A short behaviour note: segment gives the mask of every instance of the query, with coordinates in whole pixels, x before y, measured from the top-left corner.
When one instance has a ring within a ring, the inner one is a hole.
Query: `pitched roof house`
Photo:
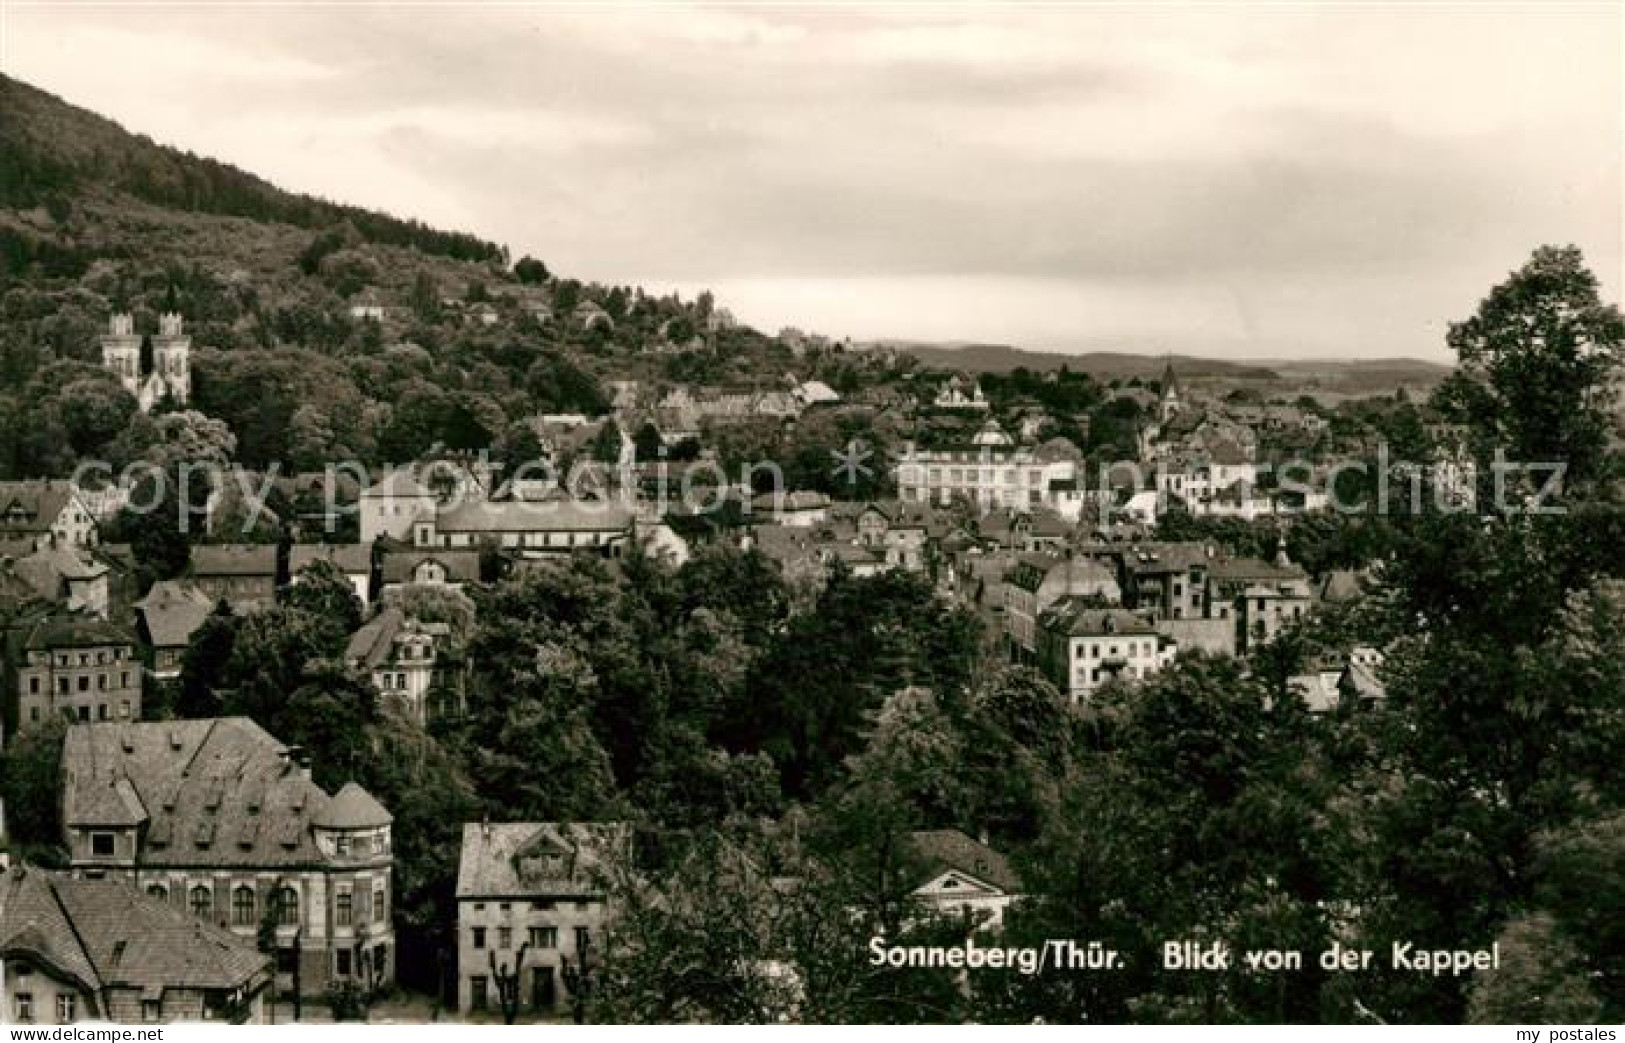
[[[0,961],[3,965],[3,1021],[65,1024],[85,1019],[124,1022],[222,1021],[258,1023],[265,1021],[264,992],[273,975],[269,956],[258,952],[254,942],[203,922],[176,904],[149,896],[122,880],[77,878],[19,864],[0,875]]]
[[[567,995],[561,973],[564,959],[578,960],[602,942],[602,933],[610,915],[608,877],[631,856],[632,832],[626,823],[465,823],[456,890],[458,913],[458,1009],[473,1014],[491,1009],[497,972],[517,973],[523,1008],[544,1015]]]
[[[299,750],[283,745],[248,718],[217,718],[160,722],[76,725],[67,731],[62,756],[64,838],[75,875],[120,878],[240,937],[253,939],[268,918],[275,921],[279,968],[298,966],[302,990],[321,994],[329,983],[348,980],[378,985],[393,980],[391,815],[358,785],[350,782],[332,796],[312,781]],[[291,972],[277,987],[291,986]]]

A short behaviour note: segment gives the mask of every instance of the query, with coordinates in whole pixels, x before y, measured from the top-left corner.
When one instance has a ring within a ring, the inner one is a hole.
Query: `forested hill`
[[[119,463],[150,455],[163,434],[102,366],[98,339],[114,313],[130,313],[140,335],[157,331],[160,312],[179,312],[192,339],[192,409],[226,425],[226,452],[244,465],[308,469],[339,458],[375,464],[413,458],[437,445],[534,456],[536,417],[552,413],[605,414],[612,380],[633,379],[646,389],[676,382],[783,388],[791,370],[845,389],[868,380],[852,368],[868,362],[835,349],[796,353],[778,340],[732,323],[706,292],[692,298],[647,294],[640,286],[579,282],[528,256],[511,262],[504,246],[381,213],[286,192],[247,172],[158,144],[23,83],[0,77],[0,478],[62,476],[87,456]]]
[[[155,205],[195,213],[248,218],[314,229],[348,221],[368,242],[414,247],[424,252],[462,260],[498,260],[505,257],[505,248],[468,234],[436,230],[418,222],[281,190],[256,176],[230,165],[158,144],[143,135],[129,133],[114,122],[0,74],[0,206],[25,209],[41,206],[57,210],[88,191],[100,190],[126,194]]]

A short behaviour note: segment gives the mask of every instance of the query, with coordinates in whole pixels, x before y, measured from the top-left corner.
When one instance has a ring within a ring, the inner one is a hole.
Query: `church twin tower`
[[[112,315],[108,333],[101,337],[103,364],[137,400],[144,413],[166,398],[184,406],[190,397],[190,337],[184,334],[182,317],[176,313],[164,313],[160,317],[158,334],[150,338],[150,356],[145,353],[143,336],[135,333],[133,319],[127,312]]]

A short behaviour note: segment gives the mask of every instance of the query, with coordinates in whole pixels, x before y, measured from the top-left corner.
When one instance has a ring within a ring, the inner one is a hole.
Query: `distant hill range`
[[[927,367],[972,373],[1005,372],[1020,368],[1042,373],[1065,367],[1072,371],[1088,373],[1098,379],[1158,379],[1170,360],[1181,379],[1320,387],[1347,392],[1405,386],[1428,387],[1440,381],[1452,370],[1449,366],[1415,359],[1399,358],[1348,361],[1313,360],[1230,361],[1177,354],[1167,355],[1096,351],[1077,354],[1034,351],[1006,345],[972,344],[930,344],[889,340],[875,345],[907,352]]]

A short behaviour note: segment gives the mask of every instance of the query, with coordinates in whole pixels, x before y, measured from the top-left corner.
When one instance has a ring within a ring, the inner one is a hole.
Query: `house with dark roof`
[[[152,651],[151,673],[155,679],[170,680],[179,676],[184,655],[193,635],[217,607],[217,603],[196,586],[181,580],[164,580],[154,583],[144,598],[135,605],[138,635]]]
[[[381,697],[394,703],[408,718],[423,726],[435,720],[458,716],[462,710],[463,680],[467,663],[452,650],[450,628],[444,624],[419,622],[395,607],[385,607],[350,637],[344,661],[370,678]]]
[[[51,547],[91,547],[97,543],[97,530],[94,518],[72,482],[65,480],[0,481],[0,541],[26,542],[35,550]]]
[[[140,718],[143,671],[132,634],[96,617],[53,610],[35,616],[14,629],[16,712],[15,724],[20,728],[39,723],[59,713],[74,721],[128,721]]]
[[[1060,598],[1070,596],[1095,599],[1101,607],[1121,604],[1121,590],[1112,569],[1094,559],[1071,554],[1026,553],[1017,556],[1004,584],[1004,627],[1008,650],[1017,661],[1036,661],[1038,643],[1037,626],[1039,618]]]
[[[75,877],[123,880],[148,895],[236,937],[253,940],[267,924],[275,938],[279,994],[298,984],[302,992],[320,996],[331,983],[352,982],[368,989],[394,980],[392,816],[353,781],[331,795],[313,782],[301,751],[284,745],[246,717],[77,725],[68,729],[61,756],[63,836]]]
[[[109,615],[110,603],[109,566],[81,547],[68,545],[46,546],[20,558],[0,556],[0,571],[10,571],[31,586],[39,598],[68,610],[106,619]]]
[[[1038,659],[1040,667],[1062,693],[1075,703],[1090,696],[1098,687],[1114,679],[1143,680],[1171,662],[1178,648],[1172,639],[1159,632],[1153,616],[1117,607],[1101,608],[1095,598],[1070,596],[1061,598],[1040,617],[1038,629]]]
[[[264,1023],[266,1012],[265,994],[272,977],[271,959],[258,951],[253,941],[211,925],[171,902],[148,896],[125,880],[80,878],[20,864],[0,874],[0,1021],[16,1024],[71,1024],[79,1021]]]
[[[631,859],[632,828],[625,823],[465,823],[456,886],[458,1010],[477,1014],[497,1007],[497,975],[517,975],[521,1009],[534,1014],[548,1014],[569,996],[562,975],[563,963],[601,949],[609,908],[610,878]]]
[[[1005,857],[982,840],[975,839],[958,830],[913,831],[908,837],[910,853],[918,864],[910,894],[913,899],[937,914],[962,914],[970,918],[982,929],[997,930],[1002,927],[1006,910],[1021,897],[1022,888],[1018,877]]]
[[[278,547],[270,544],[196,544],[191,549],[190,580],[213,601],[226,601],[234,611],[245,613],[271,607],[275,602],[279,582]]]
[[[413,545],[421,549],[476,549],[487,544],[515,551],[521,557],[588,551],[606,556],[620,556],[633,536],[634,512],[610,501],[567,500],[535,501],[473,501],[454,504],[417,519],[413,525]]]

